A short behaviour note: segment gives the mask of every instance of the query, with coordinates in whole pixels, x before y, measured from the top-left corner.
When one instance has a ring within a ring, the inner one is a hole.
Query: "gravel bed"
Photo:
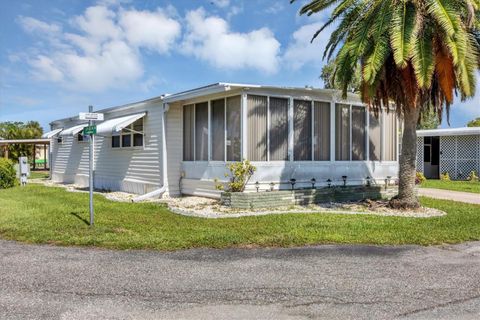
[[[328,203],[302,206],[296,205],[271,209],[260,209],[250,210],[236,209],[220,205],[219,200],[193,196],[175,197],[166,197],[160,198],[149,199],[141,202],[148,202],[163,203],[167,205],[172,212],[187,216],[206,218],[230,218],[250,216],[259,216],[272,214],[307,213],[366,215],[391,216],[420,218],[439,217],[447,214],[443,211],[432,208],[422,207],[416,210],[397,210],[387,207],[388,201],[367,201],[344,203]],[[124,192],[114,192],[98,190],[94,193],[99,194],[112,201],[125,202],[131,202],[137,195]],[[88,192],[88,188],[80,188],[73,184],[62,184],[54,183],[49,180],[38,181],[46,186],[62,187],[71,192]],[[37,183],[37,181],[32,181],[33,183]]]

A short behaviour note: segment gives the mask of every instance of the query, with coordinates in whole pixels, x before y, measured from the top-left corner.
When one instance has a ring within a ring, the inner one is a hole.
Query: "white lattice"
[[[456,163],[455,159],[451,159],[445,160],[441,159],[443,160],[440,160],[440,172],[441,174],[446,173],[448,173],[451,179],[456,179]]]
[[[477,158],[478,152],[478,148],[477,137],[475,136],[461,136],[457,137],[457,158],[460,159],[472,160]]]
[[[416,170],[423,173],[424,171],[424,138],[422,137],[417,137],[417,153],[416,166]]]
[[[446,136],[444,137],[440,137],[440,142],[441,158],[446,159],[456,159],[456,137],[450,136]]]

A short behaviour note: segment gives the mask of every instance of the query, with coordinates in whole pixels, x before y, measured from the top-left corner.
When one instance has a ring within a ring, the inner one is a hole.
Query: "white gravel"
[[[165,197],[161,198],[144,200],[143,202],[147,202],[166,203],[172,212],[183,215],[205,218],[230,218],[250,216],[260,216],[272,214],[311,213],[338,214],[391,216],[420,218],[439,217],[447,214],[443,211],[432,208],[422,207],[417,210],[395,210],[387,207],[387,201],[381,201],[356,202],[348,203],[328,203],[304,206],[296,205],[275,208],[250,210],[236,209],[220,205],[219,200],[193,196],[177,197]],[[124,202],[131,202],[137,195],[124,192],[96,191],[95,193],[100,194],[113,201]],[[73,184],[62,184],[54,183],[49,180],[38,181],[46,186],[58,187],[62,187],[71,192],[88,192],[88,189],[79,187]]]

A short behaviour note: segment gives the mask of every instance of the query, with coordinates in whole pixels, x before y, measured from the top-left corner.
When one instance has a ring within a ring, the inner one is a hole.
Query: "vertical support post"
[[[289,161],[294,161],[294,102],[293,97],[289,97],[288,114],[288,129],[289,127],[288,134],[288,155]]]
[[[94,226],[94,216],[93,195],[93,133],[88,136],[90,137],[89,142],[89,196],[90,226]],[[89,113],[93,112],[93,107],[89,105]],[[91,120],[89,120],[89,126],[91,126],[95,123]]]
[[[46,171],[47,167],[47,144],[44,144],[44,168]]]
[[[336,125],[335,121],[336,109],[336,103],[333,99],[330,103],[330,161],[333,162],[336,160],[336,144],[335,146],[336,138]]]
[[[33,170],[37,169],[36,168],[36,144],[33,144],[33,156],[32,154],[33,160]]]
[[[241,109],[242,115],[241,123],[242,129],[242,159],[240,160],[248,159],[248,137],[249,139],[248,132],[248,100],[247,95],[246,93],[242,93]]]

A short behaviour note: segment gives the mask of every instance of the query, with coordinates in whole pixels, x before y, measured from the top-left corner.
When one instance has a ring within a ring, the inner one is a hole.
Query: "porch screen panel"
[[[248,159],[252,161],[267,161],[267,96],[248,95],[247,100],[247,111],[248,117],[247,124],[248,130],[247,134],[248,138]]]
[[[194,161],[194,105],[187,105],[183,107],[183,161]]]
[[[381,157],[381,120],[382,114],[380,113],[377,118],[373,112],[369,112],[369,160],[374,161],[380,161]]]
[[[357,106],[352,106],[352,160],[366,160],[366,128],[365,130],[366,122],[366,117],[365,108]]]
[[[277,161],[281,161],[288,160],[288,108],[289,100],[284,98],[277,98],[271,97],[269,107],[270,116],[269,143],[270,160]]]
[[[350,109],[348,105],[340,104],[336,104],[335,113],[335,139],[336,143],[335,152],[337,161],[350,161],[350,145],[351,147],[350,138]]]
[[[394,111],[391,111],[385,115],[385,136],[384,140],[385,146],[385,161],[396,161],[396,156],[397,142],[396,135],[397,137],[396,115]]]
[[[241,136],[241,96],[236,96],[227,98],[226,114],[227,118],[227,161],[241,161],[241,143],[242,145]]]
[[[330,108],[330,103],[324,102],[319,102],[315,101],[314,104],[314,160],[319,161],[330,161]]]
[[[211,135],[212,133],[211,142],[211,152],[212,160],[219,161],[225,161],[225,99],[221,99],[219,100],[215,100],[211,102],[211,122],[212,128]]]
[[[195,105],[195,161],[208,161],[208,102],[200,103]]]
[[[294,100],[294,161],[305,161],[312,160],[312,110],[310,101],[300,100]]]

